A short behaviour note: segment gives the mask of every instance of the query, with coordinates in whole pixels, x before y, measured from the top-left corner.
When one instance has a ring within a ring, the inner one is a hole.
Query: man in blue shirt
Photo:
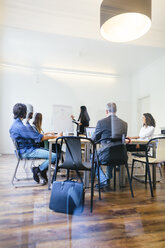
[[[38,167],[33,167],[32,171],[33,173],[33,178],[38,184],[40,180],[39,176],[40,176],[45,179],[46,183],[48,181],[47,176],[46,174],[49,162],[49,151],[41,148],[36,148],[36,143],[38,143],[42,141],[59,137],[61,134],[57,136],[53,135],[50,136],[41,134],[30,130],[24,125],[22,121],[26,118],[27,109],[26,105],[21,103],[18,103],[13,106],[14,121],[9,131],[10,133],[11,138],[17,142],[18,147],[18,151],[21,157],[24,158],[34,158],[47,159]],[[52,163],[55,163],[56,158],[56,154],[52,152]]]

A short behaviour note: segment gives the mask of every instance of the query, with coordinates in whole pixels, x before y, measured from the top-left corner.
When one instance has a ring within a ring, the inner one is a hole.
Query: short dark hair
[[[24,118],[25,120],[26,117],[27,109],[26,105],[21,103],[18,103],[14,105],[13,109],[14,119],[19,118]]]

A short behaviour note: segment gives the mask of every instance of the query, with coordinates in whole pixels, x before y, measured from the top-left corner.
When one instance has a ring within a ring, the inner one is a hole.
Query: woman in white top
[[[153,136],[155,129],[156,124],[154,119],[152,115],[149,113],[144,113],[142,117],[143,125],[141,129],[140,130],[139,136],[131,137],[131,139],[134,139],[147,140],[147,141],[151,139]]]

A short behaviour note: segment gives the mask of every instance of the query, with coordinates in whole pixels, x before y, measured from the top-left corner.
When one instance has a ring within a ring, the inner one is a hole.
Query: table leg
[[[119,186],[121,187],[125,187],[125,165],[121,165],[120,167],[119,178]]]
[[[84,160],[85,162],[89,162],[90,160],[90,144],[86,143],[88,144],[85,144]],[[89,186],[89,171],[85,171],[84,174],[84,182],[85,188],[88,188]]]

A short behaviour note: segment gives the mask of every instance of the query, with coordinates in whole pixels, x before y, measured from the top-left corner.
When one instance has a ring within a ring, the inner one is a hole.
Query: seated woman
[[[71,117],[73,121],[73,122],[77,124],[77,134],[85,134],[86,130],[86,127],[90,126],[89,125],[90,118],[88,113],[87,110],[86,106],[81,106],[80,109],[80,114],[77,122],[72,114]]]
[[[45,133],[43,132],[42,127],[42,114],[40,113],[35,113],[34,119],[32,127],[33,127],[34,131],[36,131],[40,133],[44,133],[45,135],[51,135],[55,133],[51,132]]]
[[[140,131],[139,136],[129,137],[132,139],[136,139],[149,141],[153,136],[155,129],[156,123],[153,117],[150,113],[144,113],[142,117],[143,126],[141,127]]]
[[[34,130],[35,131],[42,134],[47,135],[54,135],[54,133],[53,132],[49,132],[45,133],[44,132],[42,129],[42,114],[40,113],[35,113],[34,118],[33,124],[32,127]],[[39,147],[47,147],[48,149],[48,140],[46,144],[44,143],[46,142],[41,142],[39,143]],[[56,148],[55,144],[52,144],[52,151],[55,152],[56,152]],[[58,143],[57,148],[59,154],[61,151],[61,147]]]
[[[143,126],[141,127],[140,131],[139,136],[130,137],[126,137],[131,141],[128,143],[132,143],[131,140],[131,139],[135,139],[145,141],[150,141],[148,140],[152,139],[155,129],[156,124],[154,119],[152,115],[149,113],[144,113],[142,117]],[[137,153],[139,154],[135,153],[132,155],[144,156],[144,152],[146,151],[146,144],[128,144],[127,146],[126,144],[127,150],[127,151],[132,152],[139,152]]]

